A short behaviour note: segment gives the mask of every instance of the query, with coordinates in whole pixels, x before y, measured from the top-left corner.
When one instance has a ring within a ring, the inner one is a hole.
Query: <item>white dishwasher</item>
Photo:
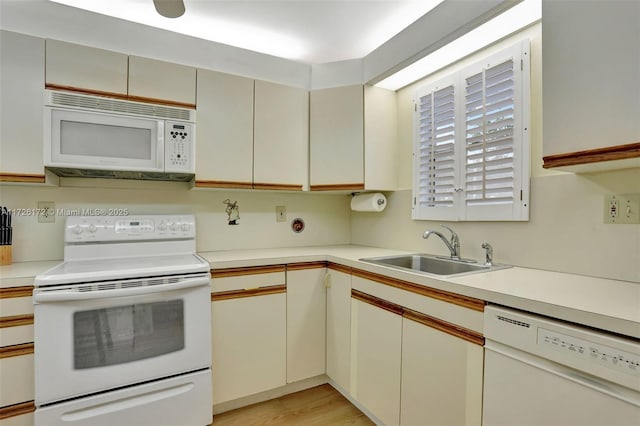
[[[624,337],[561,321],[502,307],[488,306],[485,310],[484,324],[486,341],[483,404],[483,426],[640,426],[640,342],[636,339]]]

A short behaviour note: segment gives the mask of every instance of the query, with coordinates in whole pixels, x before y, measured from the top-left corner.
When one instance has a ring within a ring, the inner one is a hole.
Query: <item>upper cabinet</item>
[[[364,190],[364,94],[362,85],[351,86],[311,91],[310,97],[310,190],[331,190],[335,189],[356,190]]]
[[[640,50],[637,45],[640,38],[640,2],[584,2],[545,0],[542,4],[543,128],[544,168],[560,167],[570,171],[594,171],[633,167],[640,167],[640,68]]]
[[[396,139],[396,92],[369,86],[356,85],[312,91],[310,95],[310,187],[311,191],[336,190],[392,190],[397,188],[395,143]]]
[[[121,53],[53,40],[46,40],[46,86],[52,88],[81,91],[101,95],[113,96],[132,100],[168,104],[194,108],[196,98],[196,68],[147,58],[126,55]]]
[[[155,99],[159,101],[168,100],[187,106],[196,105],[196,69],[188,66],[141,57],[135,56],[129,56],[129,70],[128,95],[133,98],[141,98],[145,100]]]
[[[253,187],[253,124],[254,80],[223,73],[199,69],[197,73],[197,119],[196,170],[196,186],[205,187],[244,188],[249,189]]]
[[[0,116],[0,182],[18,182],[45,183],[43,156],[42,135],[43,120],[42,93],[44,85],[44,56],[45,43],[43,39],[6,31],[0,31],[0,92],[0,108],[2,112]]]
[[[255,84],[254,115],[254,189],[302,190],[308,187],[308,165],[309,99],[308,90],[257,80]]]
[[[365,86],[364,93],[365,102],[364,107],[365,169],[365,190],[396,190],[398,186],[397,175],[397,164],[398,159],[397,146],[397,103],[396,92],[372,86]]]
[[[308,178],[308,94],[307,90],[206,70],[198,70],[197,92],[198,96],[197,120],[198,126],[195,187],[262,189],[299,191],[306,189]]]
[[[121,53],[53,40],[46,40],[46,85],[64,89],[79,90],[84,90],[97,93],[127,95],[128,65],[128,56]]]

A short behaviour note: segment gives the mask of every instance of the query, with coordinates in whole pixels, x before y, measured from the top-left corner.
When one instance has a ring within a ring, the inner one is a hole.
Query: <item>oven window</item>
[[[163,302],[147,303],[75,312],[73,318],[74,348],[74,369],[82,369],[113,365],[149,358],[177,351],[184,348],[184,316],[182,299]]]

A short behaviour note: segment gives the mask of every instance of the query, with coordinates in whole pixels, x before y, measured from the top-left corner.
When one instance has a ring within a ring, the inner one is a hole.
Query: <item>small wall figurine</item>
[[[230,199],[227,199],[222,202],[227,206],[225,210],[228,216],[228,225],[239,225],[239,221],[240,217],[239,212],[239,207],[237,201],[231,202]]]

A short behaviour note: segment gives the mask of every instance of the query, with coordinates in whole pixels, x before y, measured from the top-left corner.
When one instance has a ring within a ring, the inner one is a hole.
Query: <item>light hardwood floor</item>
[[[220,414],[214,415],[213,426],[226,426],[289,425],[304,426],[311,425],[315,426],[328,425],[374,425],[370,420],[330,385],[326,384],[314,388],[284,396],[276,399],[227,412]]]

